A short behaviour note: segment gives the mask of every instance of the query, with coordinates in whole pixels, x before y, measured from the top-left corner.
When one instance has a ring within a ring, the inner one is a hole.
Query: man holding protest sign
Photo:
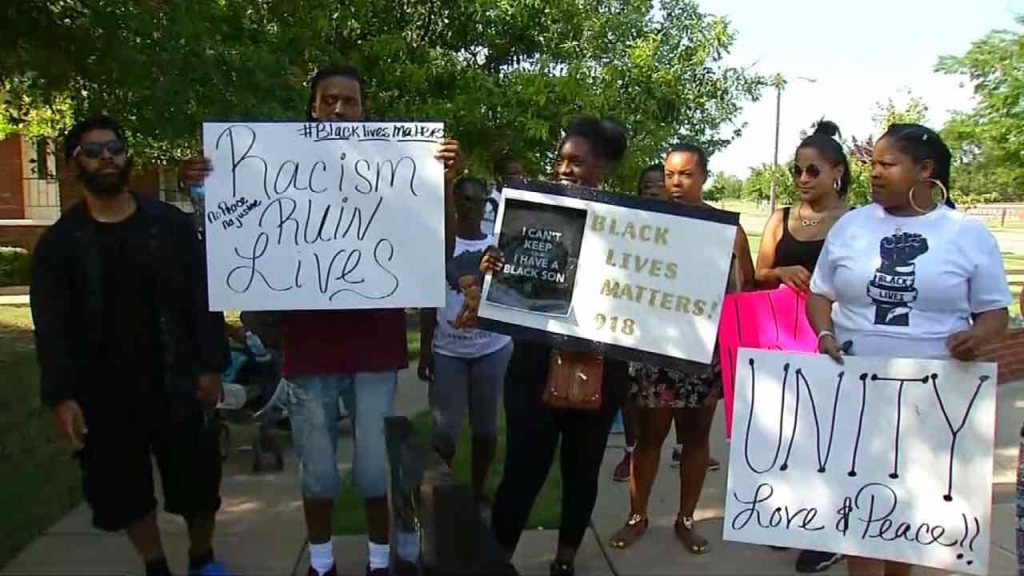
[[[282,321],[283,376],[288,380],[289,412],[300,469],[310,552],[310,574],[314,576],[335,575],[331,538],[331,520],[334,501],[342,486],[336,462],[337,424],[341,397],[353,416],[355,447],[353,474],[357,488],[364,497],[369,540],[368,574],[386,574],[389,566],[386,451],[383,419],[393,415],[398,371],[408,366],[404,312],[403,308],[332,311],[321,310],[283,313]],[[354,67],[342,66],[322,69],[312,78],[307,119],[313,122],[364,122],[363,83]],[[450,186],[460,167],[458,142],[444,139],[435,156],[444,163],[445,255],[450,255],[454,245],[454,206]],[[208,159],[194,158],[182,165],[182,180],[189,184],[203,181],[213,168]]]

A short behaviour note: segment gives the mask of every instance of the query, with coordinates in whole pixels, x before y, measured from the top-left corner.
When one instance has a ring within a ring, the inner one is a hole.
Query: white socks
[[[330,541],[320,544],[309,543],[310,559],[310,566],[315,570],[318,575],[322,576],[328,572],[334,564],[332,542]]]
[[[329,541],[322,544],[309,543],[310,565],[318,575],[322,576],[328,572],[334,564],[332,543]],[[380,569],[389,567],[390,546],[386,544],[382,545],[368,542],[368,557],[370,570]],[[414,537],[411,543],[414,548],[418,545]],[[419,555],[417,549],[410,561]]]
[[[380,569],[389,567],[390,544],[378,544],[368,541],[368,557],[370,570]]]

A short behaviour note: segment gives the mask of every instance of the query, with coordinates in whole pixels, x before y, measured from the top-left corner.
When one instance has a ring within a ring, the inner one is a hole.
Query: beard
[[[115,172],[111,173],[95,172],[89,172],[84,169],[80,170],[80,174],[79,179],[88,192],[96,196],[105,197],[114,197],[124,192],[129,180],[131,172],[131,160],[126,160],[125,165]]]

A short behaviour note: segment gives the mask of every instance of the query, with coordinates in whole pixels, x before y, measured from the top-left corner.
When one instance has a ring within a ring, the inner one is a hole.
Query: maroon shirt
[[[409,367],[406,336],[406,317],[404,309],[373,309],[369,310],[315,311],[287,312],[283,314],[281,327],[283,364],[282,369],[284,378],[368,372],[396,371]]]

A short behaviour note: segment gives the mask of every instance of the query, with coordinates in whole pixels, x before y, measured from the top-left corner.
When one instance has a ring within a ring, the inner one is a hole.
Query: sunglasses
[[[120,156],[126,154],[126,146],[121,140],[115,139],[104,142],[83,142],[76,148],[73,156],[77,156],[80,153],[91,159],[97,159],[102,157],[104,150],[112,156]]]
[[[808,165],[807,168],[802,168],[798,165],[794,164],[791,169],[794,179],[800,179],[805,172],[811,179],[816,179],[821,175],[822,171],[817,165],[813,164]]]

